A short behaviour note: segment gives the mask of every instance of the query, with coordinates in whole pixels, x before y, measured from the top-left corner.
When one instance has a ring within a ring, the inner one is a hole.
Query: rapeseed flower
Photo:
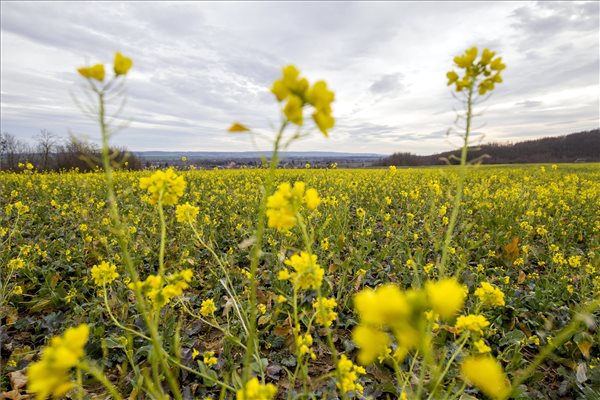
[[[84,347],[87,342],[89,334],[89,327],[85,323],[77,327],[67,329],[64,333],[62,337],[56,337],[52,338],[49,345],[42,352],[40,360],[30,365],[27,370],[27,384],[29,392],[34,393],[37,400],[45,399],[49,396],[56,398],[64,396],[75,385],[70,381],[69,371],[78,364],[81,358],[85,355]]]
[[[342,354],[338,363],[338,369],[340,376],[340,381],[336,384],[339,389],[344,393],[351,391],[362,393],[364,389],[362,385],[357,382],[360,374],[367,374],[364,368],[353,364],[344,354]]]
[[[116,51],[114,59],[113,68],[116,76],[121,75],[126,75],[131,67],[132,67],[133,63],[132,59],[124,56],[120,53]]]
[[[462,332],[466,330],[481,335],[483,334],[483,329],[490,325],[489,321],[482,315],[478,315],[470,314],[466,316],[459,316],[456,321],[455,328],[457,328],[458,332]]]
[[[284,262],[287,266],[291,267],[294,270],[288,274],[289,278],[298,290],[318,289],[321,285],[324,274],[324,271],[317,262],[317,256],[304,251],[302,251],[293,255]]]
[[[245,384],[244,388],[238,390],[236,394],[236,400],[272,400],[275,396],[277,392],[277,388],[272,384],[261,384],[256,377],[251,379]]]
[[[507,378],[499,362],[490,356],[472,356],[465,359],[461,366],[461,371],[466,380],[472,384],[488,396],[495,399],[502,398],[508,393],[510,387],[507,383]]]
[[[117,268],[116,266],[105,261],[103,261],[98,265],[94,265],[91,270],[91,275],[93,280],[96,285],[102,287],[111,283],[120,275],[116,272]]]
[[[180,197],[183,195],[186,184],[183,177],[176,174],[174,170],[171,168],[165,171],[160,170],[148,177],[141,178],[139,185],[141,189],[147,189],[149,195],[148,202],[151,204],[156,204],[160,202],[165,205],[175,205]]]
[[[355,308],[359,315],[361,322],[373,326],[394,326],[402,322],[409,316],[411,309],[407,296],[394,284],[387,284],[374,290],[369,288],[363,290],[355,295],[354,300]]]
[[[331,326],[332,322],[336,320],[337,314],[334,310],[337,305],[336,299],[332,298],[328,298],[318,297],[313,303],[313,307],[315,310],[315,317],[316,323],[322,326],[327,327]]]
[[[334,100],[335,94],[327,88],[327,84],[323,81],[318,81],[311,87],[306,79],[300,77],[300,73],[296,67],[291,64],[283,68],[282,74],[282,78],[277,80],[272,84],[271,91],[279,102],[281,102],[287,99],[287,103],[284,107],[283,111],[288,121],[299,126],[303,126],[303,109],[306,104],[311,105],[315,108],[312,116],[315,123],[319,130],[326,136],[328,136],[328,131],[335,125],[335,120],[332,116],[331,104]]]
[[[207,299],[202,301],[201,306],[200,312],[202,316],[207,317],[213,315],[216,310],[216,307],[213,299]]]
[[[178,222],[183,223],[190,223],[194,221],[197,217],[199,212],[199,208],[191,205],[187,202],[181,205],[177,205],[176,210],[176,218]]]
[[[466,294],[466,288],[462,285],[454,278],[449,278],[434,282],[427,282],[425,285],[425,289],[432,309],[444,319],[450,319],[463,307]]]
[[[391,339],[387,333],[373,327],[365,325],[359,325],[352,331],[352,340],[355,342],[359,349],[358,358],[359,363],[365,365],[371,364],[374,360],[383,354],[385,354]]]
[[[315,189],[310,189],[306,190],[306,186],[304,182],[298,181],[292,186],[286,182],[279,185],[277,191],[267,198],[267,207],[268,227],[277,229],[281,232],[287,232],[296,225],[297,219],[296,214],[303,204],[310,209],[316,209],[321,202],[321,199]]]
[[[500,289],[494,286],[487,282],[481,282],[480,287],[476,289],[474,293],[479,299],[483,305],[492,307],[497,306],[505,306],[504,293]]]
[[[478,49],[474,47],[465,51],[465,53],[454,58],[454,62],[457,67],[466,70],[462,78],[454,71],[449,71],[446,75],[448,79],[448,86],[454,84],[457,92],[467,89],[469,90],[473,89],[475,84],[478,83],[478,93],[482,95],[494,89],[496,84],[503,82],[500,72],[505,69],[506,65],[502,63],[501,57],[493,58],[496,53],[492,52],[488,49],[484,49],[478,62],[476,61],[478,53]],[[484,79],[479,78],[484,77]]]
[[[94,79],[101,82],[103,81],[105,76],[105,72],[104,65],[100,64],[96,64],[96,65],[88,67],[82,67],[77,69],[78,73],[87,79]]]
[[[214,354],[216,354],[212,351],[205,351],[203,354],[203,362],[206,366],[210,368],[211,366],[216,365],[218,361],[216,357],[214,357]]]

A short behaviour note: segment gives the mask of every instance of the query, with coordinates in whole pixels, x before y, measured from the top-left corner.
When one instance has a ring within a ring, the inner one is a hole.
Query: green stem
[[[513,394],[514,394],[520,384],[526,381],[535,371],[540,364],[556,349],[568,340],[577,330],[583,321],[580,317],[580,315],[591,314],[600,308],[600,298],[598,298],[586,305],[585,307],[581,312],[577,313],[569,324],[558,333],[552,342],[544,347],[533,360],[524,371],[514,378],[511,386],[511,390],[504,395],[501,399],[508,399]]]
[[[428,399],[432,399],[435,394],[438,387],[442,382],[444,378],[449,370],[451,365],[456,357],[463,348],[466,343],[468,339],[468,335],[465,335],[463,339],[461,340],[459,345],[455,351],[450,358],[444,370],[441,375],[436,382],[434,386]]]
[[[110,162],[108,137],[109,139],[108,128],[105,121],[105,112],[104,91],[95,89],[99,99],[99,121],[102,137],[102,160],[105,173],[107,192],[107,202],[109,206],[109,212],[121,252],[123,255],[123,260],[129,275],[134,285],[134,292],[136,299],[136,305],[149,331],[152,344],[155,354],[161,354],[162,346],[162,342],[158,332],[157,326],[153,322],[148,311],[145,300],[136,283],[139,282],[139,277],[128,249],[128,244],[123,225],[120,218],[114,190],[113,171]],[[164,371],[171,389],[176,400],[182,400],[182,396],[166,360],[161,356],[159,361]]]
[[[438,267],[440,279],[445,276],[445,270],[448,256],[448,252],[459,212],[463,194],[464,183],[467,170],[467,158],[469,138],[471,127],[472,118],[473,88],[473,84],[469,89],[467,100],[467,108],[466,127],[463,146],[461,152],[460,168],[457,186],[457,191],[454,199],[454,203],[451,215],[444,239],[441,258]]]
[[[107,389],[111,396],[115,400],[124,400],[120,394],[117,389],[106,377],[99,369],[92,365],[87,362],[83,362],[78,365],[78,369],[88,373],[95,379],[99,382]]]
[[[276,169],[278,164],[278,158],[279,146],[285,129],[289,121],[284,120],[276,137],[268,174],[266,180],[265,191],[261,199],[256,232],[256,242],[251,253],[250,282],[249,323],[249,332],[248,336],[247,349],[244,360],[244,366],[243,381],[246,382],[250,379],[251,373],[250,362],[252,358],[252,353],[258,350],[256,335],[257,280],[257,270],[261,255],[265,229],[266,209],[267,199],[271,192],[272,192]]]

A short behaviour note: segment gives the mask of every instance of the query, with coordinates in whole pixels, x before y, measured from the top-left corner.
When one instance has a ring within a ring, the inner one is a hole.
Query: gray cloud
[[[599,38],[598,3],[433,3],[289,2],[257,3],[114,2],[102,3],[1,2],[2,57],[1,128],[27,141],[46,128],[64,137],[71,131],[95,138],[98,134],[94,122],[85,118],[72,101],[70,91],[84,99],[75,67],[101,61],[109,64],[116,49],[133,58],[135,65],[127,81],[127,105],[120,121],[131,121],[128,128],[114,137],[115,143],[137,150],[153,149],[188,150],[248,150],[251,143],[244,136],[227,135],[226,129],[232,121],[240,121],[266,134],[279,122],[279,106],[268,89],[284,64],[295,63],[309,80],[325,79],[337,95],[333,106],[337,124],[327,141],[317,133],[294,145],[294,150],[331,150],[391,153],[399,148],[423,154],[448,149],[447,128],[453,125],[455,110],[461,107],[445,85],[445,74],[452,66],[452,57],[472,45],[494,49],[503,56],[509,68],[503,73],[505,81],[488,101],[478,123],[485,124],[486,140],[564,134],[581,128],[588,129],[599,126]]]
[[[404,89],[404,86],[402,82],[403,77],[403,73],[394,73],[388,74],[382,76],[374,82],[368,89],[373,93],[381,95],[388,94],[394,94]]]

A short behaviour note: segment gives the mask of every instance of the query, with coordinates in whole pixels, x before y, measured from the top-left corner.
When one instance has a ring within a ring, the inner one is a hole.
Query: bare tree
[[[50,164],[54,149],[56,145],[58,138],[52,133],[45,129],[42,129],[37,137],[36,136],[37,142],[36,149],[41,159],[41,167],[43,170],[47,170],[51,168]]]
[[[4,132],[0,136],[0,169],[4,169],[13,170],[18,168],[18,164],[28,151],[29,150],[25,144],[17,139],[14,135]]]

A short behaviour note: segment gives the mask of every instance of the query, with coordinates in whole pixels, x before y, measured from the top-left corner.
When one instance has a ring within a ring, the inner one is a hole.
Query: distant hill
[[[199,168],[209,168],[218,167],[237,168],[245,166],[255,167],[263,164],[263,158],[270,159],[271,152],[262,151],[254,152],[216,152],[150,151],[133,153],[145,163],[146,168],[193,165]],[[371,153],[317,152],[283,152],[279,154],[280,166],[287,168],[304,168],[306,164],[319,168],[326,167],[335,164],[342,168],[354,168],[369,167],[380,161],[385,155]],[[181,160],[185,155],[186,161]]]
[[[468,159],[472,160],[482,157],[482,162],[488,164],[537,163],[596,162],[600,162],[600,129],[580,132],[558,137],[550,137],[508,144],[502,144],[492,143],[469,148]],[[407,153],[395,153],[381,160],[377,165],[416,166],[454,164],[459,162],[455,159],[460,157],[460,150],[451,151],[424,156]]]
[[[134,152],[135,155],[144,159],[156,159],[173,160],[180,159],[184,156],[188,159],[244,159],[253,158],[270,157],[271,151],[245,152],[203,152],[193,151],[189,152],[181,151],[143,151],[141,152]],[[310,152],[281,152],[279,156],[282,160],[291,158],[304,159],[310,159],[333,158],[340,159],[345,158],[382,159],[385,155],[370,153],[358,153],[328,152],[312,151]]]

